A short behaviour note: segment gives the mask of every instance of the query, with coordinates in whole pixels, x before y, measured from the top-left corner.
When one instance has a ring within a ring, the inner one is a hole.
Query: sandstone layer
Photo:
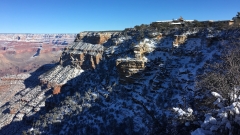
[[[102,45],[101,44],[107,41],[112,35],[116,34],[116,32],[96,33],[86,32],[88,33],[85,32],[78,34],[74,42],[70,45],[66,47],[62,53],[62,54],[59,61],[59,65],[53,68],[53,69],[46,73],[40,76],[39,79],[40,79],[42,84],[54,88],[53,93],[53,94],[57,94],[61,92],[61,87],[65,84],[70,80],[76,77],[81,74],[84,70],[90,70],[95,69],[102,59],[102,57],[104,50],[104,46]]]
[[[75,41],[78,42],[82,40],[82,41],[86,43],[97,44],[102,44],[106,42],[107,40],[111,38],[111,36],[116,35],[114,34],[119,34],[119,31],[113,31],[111,32],[82,32],[78,34],[77,35]]]
[[[151,46],[152,43],[148,40],[144,40],[140,42],[138,43],[140,44],[135,45],[133,48],[134,57],[132,58],[120,58],[116,60],[116,66],[118,70],[120,77],[120,81],[123,83],[133,83],[140,79],[141,79],[142,72],[145,68],[146,58],[145,59],[145,54],[150,52],[153,51],[154,47],[155,46]],[[156,35],[157,39],[159,38]]]

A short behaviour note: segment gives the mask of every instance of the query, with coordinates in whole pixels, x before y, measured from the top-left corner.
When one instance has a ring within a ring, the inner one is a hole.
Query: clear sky
[[[82,31],[118,30],[120,30],[142,24],[148,24],[154,21],[176,19],[181,16],[185,19],[190,20],[194,19],[201,20],[228,20],[235,16],[240,10],[240,0],[0,0],[0,33],[78,33]]]

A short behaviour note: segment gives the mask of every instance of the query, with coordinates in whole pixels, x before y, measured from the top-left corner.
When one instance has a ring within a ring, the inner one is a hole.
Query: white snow
[[[186,112],[182,110],[182,109],[177,107],[173,107],[173,110],[178,113],[179,116],[182,116],[186,114]]]
[[[217,98],[221,98],[222,100],[222,97],[219,93],[215,92],[211,92],[212,95]]]
[[[187,110],[191,115],[193,111],[191,108],[188,108]]]
[[[211,132],[206,131],[200,128],[196,129],[195,131],[191,132],[191,135],[202,135],[211,134]]]

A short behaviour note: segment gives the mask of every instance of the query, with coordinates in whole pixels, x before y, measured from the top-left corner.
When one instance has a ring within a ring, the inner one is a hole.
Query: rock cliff
[[[113,36],[120,33],[120,31],[116,32],[82,32],[78,34],[77,35],[76,40],[75,38],[75,42],[78,42],[82,40],[82,41],[86,43],[97,44],[102,44],[104,43]]]
[[[224,52],[232,45],[239,42],[240,31],[239,28],[220,29],[218,28],[200,28],[181,26],[161,27],[157,28],[143,25],[132,29],[125,30],[117,34],[112,34],[110,39],[105,38],[100,43],[100,35],[93,33],[88,33],[87,36],[78,36],[75,42],[65,48],[60,58],[59,63],[46,72],[31,74],[25,79],[18,81],[9,77],[2,79],[0,88],[4,89],[14,89],[13,93],[4,93],[9,94],[10,99],[5,100],[0,109],[0,134],[21,134],[20,131],[25,131],[30,134],[174,134],[178,133],[189,134],[195,130],[196,132],[201,130],[211,134],[219,132],[211,129],[221,128],[221,131],[225,129],[225,122],[222,129],[218,124],[227,119],[226,113],[232,116],[238,111],[222,113],[222,110],[234,108],[232,105],[219,109],[215,104],[222,100],[224,104],[226,100],[219,96],[216,98],[211,96],[207,89],[203,92],[196,87],[196,81],[199,76],[210,70],[207,66],[211,63],[220,62]],[[11,83],[22,83],[18,86],[25,86],[19,90],[13,86]],[[210,100],[205,101],[205,96],[209,96]],[[207,103],[203,108],[198,106]],[[239,125],[237,122],[231,126]],[[213,122],[207,122],[211,118]],[[240,128],[235,128],[237,132]],[[234,105],[237,101],[238,100],[234,100]],[[7,96],[1,96],[0,99]],[[206,112],[201,110],[205,108]],[[218,118],[224,116],[223,119]]]
[[[82,42],[76,42],[74,43],[66,48],[65,48],[60,59],[60,65],[64,66],[71,65],[77,68],[84,69],[82,70],[90,69],[94,69],[97,64],[99,64],[100,60],[102,59],[102,55],[104,50],[104,48],[102,45],[98,44],[93,44]]]
[[[56,94],[60,93],[61,86],[65,84],[70,80],[81,74],[84,70],[90,70],[95,69],[102,59],[102,56],[104,51],[104,47],[102,44],[107,41],[110,37],[118,33],[115,32],[99,33],[86,32],[88,33],[84,32],[79,34],[78,34],[74,42],[70,45],[66,47],[62,53],[62,54],[59,61],[59,65],[53,68],[53,69],[39,77],[42,83],[43,84],[54,88],[53,93]]]
[[[116,60],[116,66],[119,72],[120,77],[120,81],[123,83],[133,83],[142,78],[141,75],[143,75],[142,71],[145,69],[145,64],[147,61],[147,57],[146,59],[145,54],[149,53],[155,49],[156,48],[152,45],[155,43],[147,39],[145,39],[141,42],[138,43],[140,44],[135,45],[132,50],[134,55],[132,58],[121,58]],[[158,37],[157,38],[158,40]]]

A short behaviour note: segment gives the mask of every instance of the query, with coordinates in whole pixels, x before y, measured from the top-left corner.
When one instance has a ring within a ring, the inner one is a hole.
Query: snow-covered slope
[[[141,31],[132,30],[124,31],[123,34],[114,35],[103,44],[103,52],[101,52],[102,57],[93,69],[80,70],[81,66],[67,63],[73,58],[69,57],[64,58],[66,65],[59,65],[41,76],[42,78],[46,77],[50,80],[58,80],[57,77],[70,76],[65,80],[63,79],[58,83],[62,85],[60,93],[45,99],[45,104],[30,121],[28,133],[55,134],[179,134],[189,134],[214,133],[206,128],[208,123],[216,123],[217,119],[209,115],[205,118],[200,120],[195,118],[198,113],[195,104],[195,97],[200,98],[195,89],[197,76],[203,74],[205,65],[217,60],[221,54],[222,48],[234,38],[240,36],[240,31],[237,29],[219,30],[212,28],[200,28],[195,30],[178,29],[174,29],[167,33],[158,33],[154,31],[146,30],[142,35]],[[182,40],[173,35],[183,35],[187,38]],[[3,128],[2,132],[5,134],[8,128]],[[74,44],[84,44],[82,40]],[[219,109],[219,114],[224,112]],[[61,72],[60,70],[68,71],[70,72]],[[151,37],[147,35],[156,35]],[[231,106],[225,108],[231,109]],[[71,72],[77,71],[76,74]],[[91,43],[87,45],[93,46]],[[231,35],[231,40],[228,35]]]

